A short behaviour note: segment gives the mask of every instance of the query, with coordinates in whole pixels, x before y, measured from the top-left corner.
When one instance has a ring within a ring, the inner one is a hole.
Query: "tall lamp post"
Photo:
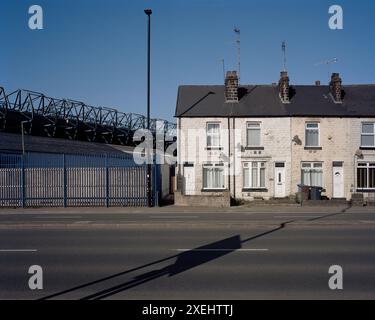
[[[150,126],[150,44],[151,22],[151,18],[152,10],[150,9],[145,9],[144,11],[145,13],[148,17],[148,41],[147,68],[147,128],[149,134]],[[151,181],[152,165],[150,159],[150,147],[148,144],[147,157],[147,198],[148,206],[151,207],[152,205],[152,196],[151,192],[152,188],[151,185]],[[152,142],[152,147],[153,145],[153,140]]]

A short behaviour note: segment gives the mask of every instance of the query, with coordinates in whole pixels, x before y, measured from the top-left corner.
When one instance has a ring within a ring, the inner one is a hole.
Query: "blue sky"
[[[363,83],[375,83],[375,0],[352,1],[296,0],[273,1],[269,0],[159,0],[155,1],[95,0],[2,0],[0,6],[1,13],[0,26],[0,85],[9,91],[20,87],[42,92],[50,96],[80,100],[92,105],[114,107],[125,112],[146,113],[146,16],[142,9],[149,7],[153,8],[152,23],[152,116],[173,121],[178,84],[223,84],[223,74],[220,59],[224,59],[228,70],[236,67],[233,26],[241,28],[241,84],[266,84],[277,82],[282,65],[281,42],[287,40],[287,67],[292,84],[312,84],[319,79],[323,84],[328,83],[328,72],[340,72],[344,84]],[[28,7],[34,4],[41,5],[44,10],[44,30],[31,31],[28,27]],[[332,31],[328,27],[328,7],[334,4],[342,5],[344,12],[344,29]],[[315,63],[337,56],[338,62],[330,68]]]

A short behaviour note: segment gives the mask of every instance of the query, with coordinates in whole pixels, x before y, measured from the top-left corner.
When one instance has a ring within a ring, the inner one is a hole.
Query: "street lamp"
[[[144,11],[145,13],[148,17],[148,40],[147,67],[147,128],[149,134],[150,126],[150,45],[151,23],[151,18],[152,10],[150,9],[145,9]],[[152,166],[150,162],[150,148],[148,144],[147,149],[147,198],[148,206],[150,207],[152,206],[151,183],[151,178]],[[153,140],[152,142],[152,147],[153,145]]]

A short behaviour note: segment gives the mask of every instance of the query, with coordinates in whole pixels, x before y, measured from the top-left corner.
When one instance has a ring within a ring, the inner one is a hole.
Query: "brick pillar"
[[[331,80],[329,85],[330,89],[330,93],[331,93],[335,101],[335,102],[339,103],[342,102],[342,81],[339,75],[339,73],[333,73],[331,77]]]
[[[279,86],[279,94],[281,99],[283,103],[288,103],[290,99],[289,92],[289,78],[287,72],[288,71],[281,71],[280,75]]]
[[[225,84],[225,101],[229,103],[238,102],[238,77],[236,71],[229,71],[226,73]]]

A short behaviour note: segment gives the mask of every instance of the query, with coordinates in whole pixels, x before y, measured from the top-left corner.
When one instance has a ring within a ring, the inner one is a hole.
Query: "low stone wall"
[[[197,207],[201,206],[210,207],[230,207],[230,192],[223,192],[204,195],[182,195],[180,191],[175,191],[174,198],[174,204],[177,206],[197,206]]]

